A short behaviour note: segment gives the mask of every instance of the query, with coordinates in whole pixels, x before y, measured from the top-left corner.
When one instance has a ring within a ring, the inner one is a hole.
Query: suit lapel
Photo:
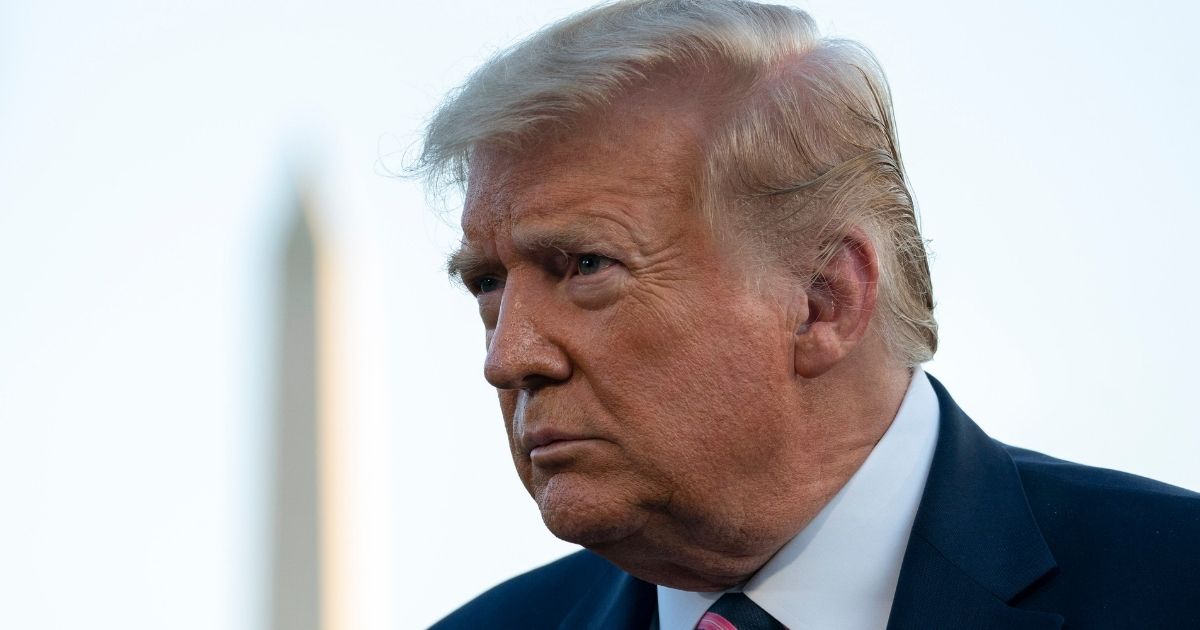
[[[938,441],[926,486],[903,562],[888,626],[890,630],[942,627],[1002,628],[1060,628],[1064,620],[1058,615],[1014,608],[1008,604],[1057,566],[1031,513],[1018,472],[1007,452],[966,417],[939,382],[929,377],[938,396],[941,412]]]
[[[580,601],[576,607],[564,618],[559,627],[563,630],[573,630],[584,629],[593,630],[620,628],[641,629],[650,628],[657,609],[657,596],[655,586],[634,577],[614,566],[611,571],[607,572]]]

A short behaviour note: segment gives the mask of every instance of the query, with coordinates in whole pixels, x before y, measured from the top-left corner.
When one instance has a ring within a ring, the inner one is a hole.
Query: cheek
[[[736,451],[749,433],[760,436],[779,420],[785,402],[780,393],[786,391],[790,367],[787,340],[780,335],[774,314],[753,307],[738,309],[728,302],[710,310],[693,307],[671,316],[647,309],[625,309],[624,316],[605,328],[606,338],[591,342],[607,350],[596,364],[594,388],[624,433],[636,436],[638,448],[659,450],[643,454],[660,461],[710,460],[732,448]]]
[[[768,304],[737,294],[701,295],[692,297],[678,296],[672,307],[636,304],[616,313],[603,329],[606,338],[592,341],[613,348],[613,354],[621,354],[637,373],[652,377],[643,386],[652,387],[668,384],[689,389],[696,393],[708,392],[726,394],[740,390],[751,391],[756,383],[765,378],[774,382],[788,373],[790,335],[781,334],[786,325],[782,323],[779,313]]]

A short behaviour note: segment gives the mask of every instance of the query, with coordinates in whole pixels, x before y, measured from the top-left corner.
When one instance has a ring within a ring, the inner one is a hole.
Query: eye
[[[485,276],[471,282],[471,287],[476,295],[487,293],[497,290],[501,285],[500,280],[494,276]]]
[[[592,275],[612,265],[615,261],[613,259],[597,254],[581,254],[576,261],[576,271],[581,275]]]

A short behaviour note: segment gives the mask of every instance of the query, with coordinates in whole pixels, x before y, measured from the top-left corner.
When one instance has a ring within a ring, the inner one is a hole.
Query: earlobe
[[[850,353],[866,335],[877,300],[878,260],[874,247],[861,229],[854,229],[842,239],[828,262],[802,296],[807,304],[807,316],[795,332],[795,368],[797,375],[806,378],[815,378],[827,372]]]
[[[804,378],[815,378],[822,375],[834,366],[843,354],[840,350],[840,346],[830,335],[830,328],[826,325],[805,323],[797,333],[795,339],[795,355],[794,362],[796,374]]]

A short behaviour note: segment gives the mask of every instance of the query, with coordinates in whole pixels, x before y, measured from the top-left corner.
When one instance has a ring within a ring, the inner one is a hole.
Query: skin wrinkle
[[[644,580],[692,590],[718,590],[745,580],[809,521],[858,466],[893,416],[907,383],[903,367],[886,378],[863,378],[889,367],[880,342],[863,337],[870,308],[828,308],[807,333],[796,332],[813,312],[809,294],[783,274],[749,280],[746,268],[696,211],[690,182],[700,166],[697,131],[704,113],[669,106],[670,95],[657,91],[659,101],[632,99],[568,137],[524,156],[476,151],[464,214],[464,245],[452,260],[465,275],[482,269],[503,277],[496,290],[478,296],[488,350],[484,376],[496,387],[516,468],[552,533],[590,548]],[[571,245],[618,252],[617,263],[587,277],[546,267],[543,257]],[[862,298],[874,251],[849,249],[829,266],[851,302]],[[523,440],[533,431],[549,428],[589,439],[556,458],[536,464]]]
[[[614,224],[620,229],[608,233],[618,235],[616,241],[628,236],[635,248],[625,248],[625,263],[632,269],[653,273],[655,259],[663,257],[671,242],[667,240],[659,250],[654,249],[646,239],[641,237],[626,216],[632,212],[627,203],[617,199],[606,198],[621,190],[613,186],[596,191],[588,189],[577,189],[550,193],[536,183],[525,183],[536,178],[517,175],[514,182],[499,183],[497,188],[510,189],[514,186],[526,185],[530,186],[530,196],[538,201],[522,210],[522,215],[529,217],[549,217],[553,226],[553,218],[562,207],[607,207],[618,212],[588,217],[593,221]],[[533,234],[510,234],[520,249],[532,249],[537,246],[593,251],[585,246],[588,240],[598,240],[589,225],[568,225],[552,231],[558,242]],[[447,266],[448,274],[459,279],[490,271],[495,264],[491,257],[468,244],[469,234],[459,250],[450,256]],[[673,191],[658,183],[645,185],[649,189],[638,194],[637,188],[625,191],[627,196],[657,204],[668,200]],[[512,213],[507,195],[497,195],[498,199],[488,201],[503,209],[498,214],[509,217]],[[481,231],[498,231],[503,228],[498,224],[486,224]],[[644,181],[634,176],[633,182]],[[468,201],[469,207],[475,198],[471,197]],[[595,251],[607,255],[611,252]],[[646,250],[639,254],[637,248]]]
[[[669,3],[656,8],[621,9],[613,6],[567,19],[511,48],[480,68],[460,91],[448,98],[429,125],[421,155],[411,172],[424,174],[433,186],[467,184],[474,155],[487,146],[513,155],[571,142],[598,112],[605,112],[634,92],[668,98],[710,112],[697,126],[709,132],[714,122],[735,122],[748,112],[749,118],[702,139],[725,138],[708,146],[706,172],[692,182],[693,199],[705,202],[700,214],[710,221],[754,213],[728,212],[727,198],[713,188],[744,181],[730,190],[785,187],[817,175],[863,149],[878,148],[895,156],[895,163],[848,185],[859,193],[845,202],[858,223],[865,214],[879,214],[877,223],[903,226],[892,237],[882,256],[884,333],[896,354],[912,367],[931,357],[937,343],[927,264],[895,147],[890,97],[883,73],[871,53],[852,41],[822,38],[810,15],[785,8],[721,3],[703,6]],[[803,278],[812,270],[812,261],[796,262],[797,239],[814,231],[799,221],[782,233],[752,219],[720,227],[732,238],[739,238],[751,267],[762,268],[768,263],[787,265]],[[628,173],[629,178],[653,179],[651,171]],[[774,211],[759,207],[764,218]]]

